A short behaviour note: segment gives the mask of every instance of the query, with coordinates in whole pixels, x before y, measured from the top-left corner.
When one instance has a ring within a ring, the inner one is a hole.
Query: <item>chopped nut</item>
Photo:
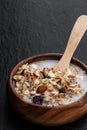
[[[15,75],[14,74],[13,79],[17,81],[24,79],[25,79],[25,77],[21,75]]]
[[[34,82],[35,85],[39,85],[40,83],[40,79],[35,79]]]

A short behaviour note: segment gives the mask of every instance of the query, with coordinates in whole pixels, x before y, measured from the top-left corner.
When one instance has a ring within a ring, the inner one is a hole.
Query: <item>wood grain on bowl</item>
[[[61,105],[57,107],[47,107],[38,105],[25,102],[16,92],[14,88],[12,77],[14,76],[17,71],[19,67],[19,66],[24,65],[22,64],[29,62],[27,63],[32,63],[36,61],[47,60],[51,59],[52,60],[59,60],[62,56],[62,54],[51,53],[49,54],[44,54],[36,56],[31,57],[24,60],[19,63],[15,66],[10,74],[8,79],[6,92],[8,101],[13,110],[23,118],[29,121],[43,125],[51,125],[49,126],[58,125],[62,125],[67,124],[76,120],[80,118],[85,114],[86,114],[87,110],[87,93],[80,99],[77,101],[73,103],[66,105]],[[71,63],[72,63],[79,66],[81,68],[87,72],[87,68],[86,65],[77,59],[76,58],[72,58]]]

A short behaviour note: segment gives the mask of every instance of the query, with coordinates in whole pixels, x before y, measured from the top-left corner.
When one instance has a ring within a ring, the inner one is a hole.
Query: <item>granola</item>
[[[73,101],[73,97],[74,95],[77,96],[81,95],[84,91],[84,90],[80,84],[78,83],[78,79],[84,80],[83,79],[83,75],[81,74],[85,73],[78,67],[71,65],[70,66],[68,70],[67,69],[65,73],[58,71],[57,73],[53,70],[52,66],[51,68],[45,67],[41,70],[39,69],[39,65],[35,63],[31,64],[26,63],[21,66],[13,77],[13,83],[15,84],[14,87],[16,91],[22,98],[28,102],[40,105],[47,106],[51,107],[56,106],[63,104],[69,103]]]

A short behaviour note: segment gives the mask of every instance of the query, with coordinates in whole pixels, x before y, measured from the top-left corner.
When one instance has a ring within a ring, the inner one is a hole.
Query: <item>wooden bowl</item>
[[[58,125],[62,125],[67,124],[76,120],[80,118],[85,114],[86,114],[87,110],[87,93],[80,99],[77,101],[73,103],[66,105],[61,105],[57,107],[51,107],[53,108],[41,106],[34,104],[28,103],[26,102],[22,99],[20,97],[16,92],[13,85],[12,79],[13,75],[17,72],[18,68],[25,63],[32,63],[36,61],[44,60],[48,60],[50,59],[55,60],[59,60],[61,58],[62,54],[58,54],[52,53],[50,54],[44,54],[36,56],[31,57],[24,60],[19,63],[15,66],[10,74],[9,78],[8,79],[6,92],[8,101],[13,109],[18,114],[23,118],[34,123],[37,123],[41,125],[47,125],[51,126]],[[86,65],[77,59],[76,58],[72,58],[71,63],[78,65],[80,67],[87,72],[87,68]]]

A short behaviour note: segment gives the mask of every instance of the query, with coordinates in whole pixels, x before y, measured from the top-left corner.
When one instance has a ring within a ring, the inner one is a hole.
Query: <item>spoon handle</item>
[[[54,70],[56,71],[61,70],[59,71],[63,71],[69,67],[70,61],[79,43],[82,37],[87,29],[87,16],[86,15],[82,15],[79,17],[78,18],[75,23],[71,32],[67,45],[64,53],[61,59],[56,65],[55,67],[54,65]]]

